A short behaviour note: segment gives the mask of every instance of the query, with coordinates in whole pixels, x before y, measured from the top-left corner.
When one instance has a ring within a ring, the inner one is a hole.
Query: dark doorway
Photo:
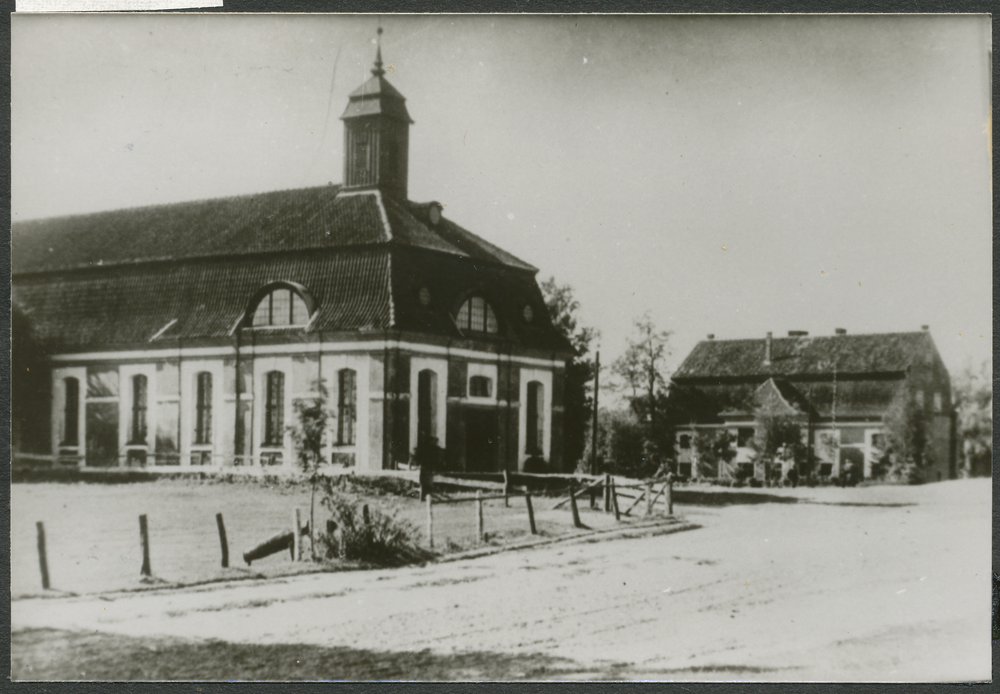
[[[491,472],[496,470],[497,430],[496,413],[493,408],[486,409],[466,408],[466,470],[472,472]]]

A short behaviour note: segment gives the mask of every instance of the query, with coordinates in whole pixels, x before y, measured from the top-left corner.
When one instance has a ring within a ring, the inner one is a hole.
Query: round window
[[[432,225],[437,225],[441,218],[441,212],[440,208],[436,205],[431,205],[428,212],[429,219]]]
[[[530,323],[533,319],[533,310],[531,305],[525,305],[523,312],[524,321]]]
[[[431,295],[429,289],[426,287],[422,287],[419,291],[419,300],[422,306],[428,306],[431,299]]]

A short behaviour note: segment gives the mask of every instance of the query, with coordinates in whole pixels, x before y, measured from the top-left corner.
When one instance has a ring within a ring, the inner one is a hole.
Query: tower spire
[[[377,29],[377,48],[376,57],[374,62],[374,66],[371,71],[373,75],[380,77],[384,75],[386,71],[383,68],[383,64],[381,54],[381,35],[384,31],[380,25]]]

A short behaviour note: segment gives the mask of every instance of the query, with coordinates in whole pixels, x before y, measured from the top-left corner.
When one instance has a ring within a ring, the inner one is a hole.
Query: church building
[[[444,450],[444,467],[460,471],[519,470],[529,458],[543,458],[548,471],[563,471],[563,376],[573,348],[552,325],[536,279],[537,269],[444,217],[442,204],[408,200],[410,117],[405,98],[386,80],[379,48],[370,79],[351,94],[344,114],[343,184],[14,223],[12,233],[14,355],[13,411],[15,451],[83,467],[266,468],[270,471],[295,469],[295,453],[288,427],[294,423],[294,402],[326,390],[330,412],[326,460],[332,466],[373,472],[409,464],[418,443],[436,441]]]

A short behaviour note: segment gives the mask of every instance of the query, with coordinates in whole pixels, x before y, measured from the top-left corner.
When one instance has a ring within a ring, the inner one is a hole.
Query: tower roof
[[[379,44],[371,71],[373,76],[349,95],[349,104],[340,119],[344,120],[368,116],[381,115],[408,123],[413,123],[405,106],[405,97],[386,80],[381,55],[381,49]],[[380,26],[378,32],[381,36],[382,30]]]

